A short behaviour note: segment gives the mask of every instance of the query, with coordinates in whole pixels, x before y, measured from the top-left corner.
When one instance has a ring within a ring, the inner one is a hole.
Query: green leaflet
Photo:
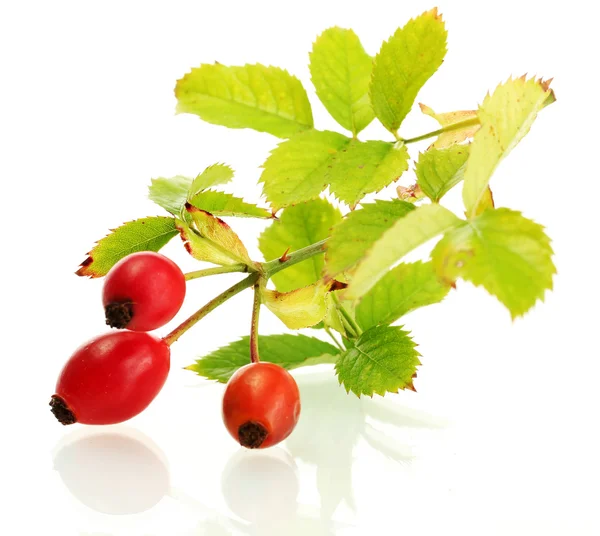
[[[489,293],[497,297],[509,310],[513,319],[525,313],[539,300],[543,300],[545,290],[553,289],[552,279],[556,271],[552,259],[553,252],[548,238],[540,225],[524,217],[518,212],[503,208],[486,210],[480,215],[448,232],[436,246],[432,254],[432,259],[439,276],[451,282],[460,277],[486,289]]]
[[[323,320],[328,310],[328,304],[327,297],[330,286],[321,281],[312,285],[284,293],[274,290],[262,289],[261,296],[262,303],[290,329],[300,329],[314,326]]]
[[[441,65],[445,56],[447,34],[444,23],[436,8],[410,20],[403,28],[398,29],[388,41],[384,42],[374,61],[373,73],[370,91],[370,97],[376,116],[387,129],[395,133],[409,112],[420,89]]]
[[[224,164],[215,164],[208,167],[193,180],[189,189],[188,195],[188,199],[200,192],[218,185],[223,185],[228,183],[233,179],[234,173],[230,167]]]
[[[300,81],[285,70],[275,67],[267,67],[259,64],[229,67],[219,64],[203,64],[178,80],[175,90],[177,101],[177,113],[194,113],[207,122],[232,128],[249,128],[284,138],[290,137],[303,130],[312,128],[313,122],[311,107],[304,89]]]
[[[197,208],[211,213],[216,216],[225,216],[270,218],[271,214],[267,210],[226,193],[206,189],[230,182],[233,177],[233,171],[229,166],[222,164],[215,164],[208,167],[194,179],[181,176],[176,176],[172,178],[159,178],[153,179],[149,188],[149,199],[177,217],[187,218],[184,209],[186,202]]]
[[[418,184],[421,189],[432,201],[437,202],[452,188],[463,179],[464,172],[469,154],[469,146],[458,145],[454,145],[444,149],[430,149],[425,152],[420,154],[416,167],[416,173],[418,180]]]
[[[268,210],[246,202],[230,194],[211,190],[207,190],[194,195],[188,202],[195,207],[220,217],[228,216],[243,217],[266,218],[271,218],[272,216]]]
[[[340,200],[352,206],[359,202],[367,193],[376,192],[398,179],[408,167],[408,152],[405,146],[397,144],[379,141],[360,142],[335,132],[310,130],[281,143],[271,154],[263,165],[264,169],[260,179],[263,184],[264,193],[271,205],[276,209],[316,198],[328,185],[331,192]]]
[[[301,335],[280,334],[259,337],[259,344],[261,361],[275,363],[289,370],[300,367],[335,362],[339,351],[336,347],[317,338]],[[198,360],[192,365],[186,368],[195,372],[200,376],[226,383],[235,371],[239,368],[250,363],[249,336],[241,339],[221,348]]]
[[[152,179],[148,195],[149,199],[157,204],[172,214],[178,217],[180,216],[186,202],[196,194],[206,189],[214,186],[226,184],[232,180],[234,174],[232,169],[228,166],[224,164],[215,164],[208,167],[194,179],[182,176],[177,176],[170,178],[161,178]]]
[[[178,232],[173,218],[156,216],[144,218],[128,222],[113,230],[104,238],[98,241],[97,245],[88,253],[89,257],[82,263],[76,274],[80,276],[88,276],[92,278],[102,277],[120,260],[129,254],[141,251],[158,251],[172,239]]]
[[[222,220],[203,210],[198,209],[190,205],[186,205],[186,209],[192,220],[192,227],[187,229],[181,226],[182,239],[187,239],[186,248],[190,254],[199,260],[223,265],[227,265],[240,263],[249,265],[253,264],[244,245],[236,233]]]
[[[461,220],[448,210],[437,204],[420,206],[395,222],[368,250],[363,252],[363,257],[353,274],[350,284],[344,293],[344,298],[350,300],[358,299],[371,289],[377,282],[399,260],[418,246],[460,224]]]
[[[366,127],[373,120],[374,114],[368,95],[372,69],[372,58],[365,51],[357,35],[350,29],[334,27],[326,30],[316,39],[310,57],[310,70],[312,79],[317,95],[327,110],[341,126],[350,131],[355,135]]]
[[[270,260],[281,257],[287,250],[294,251],[318,242],[328,237],[332,227],[341,220],[341,213],[326,200],[322,199],[317,199],[286,208],[282,213],[279,219],[273,222],[261,235],[259,239],[259,248],[266,260]],[[318,255],[275,274],[272,279],[278,291],[283,292],[288,292],[297,288],[309,286],[321,278],[324,263],[322,255]]]
[[[191,183],[193,179],[182,176],[177,176],[170,178],[165,178],[161,177],[152,179],[148,194],[149,199],[173,215],[179,217],[186,201]]]
[[[553,101],[553,94],[548,82],[522,77],[517,79],[510,79],[485,98],[478,111],[481,127],[475,135],[464,176],[463,199],[468,217],[474,217],[479,202],[495,169],[501,161],[519,142],[529,131],[540,110]]]
[[[325,257],[325,272],[328,277],[332,278],[343,272],[352,270],[384,232],[391,228],[398,219],[402,218],[415,209],[413,204],[398,200],[385,201],[377,200],[373,203],[364,205],[362,209],[349,213],[342,222],[335,226],[331,234],[331,239],[327,242]]]
[[[347,391],[351,391],[358,396],[364,395],[371,396],[375,394],[383,395],[388,392],[396,393],[401,389],[413,389],[413,379],[416,375],[416,368],[421,364],[419,358],[420,354],[415,350],[415,344],[408,334],[399,327],[391,326],[378,326],[365,331],[356,342],[354,347],[347,350],[340,355],[336,365],[336,370],[340,383],[344,385]]]
[[[401,264],[390,271],[376,283],[374,287],[364,295],[356,308],[355,315],[357,321],[361,328],[365,330],[380,324],[390,324],[414,309],[442,301],[450,289],[450,285],[442,282],[436,273],[431,262],[414,262],[416,263]]]

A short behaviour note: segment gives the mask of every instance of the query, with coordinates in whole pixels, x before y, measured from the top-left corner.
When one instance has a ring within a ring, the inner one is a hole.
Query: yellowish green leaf
[[[372,58],[365,51],[357,35],[350,29],[333,27],[324,31],[315,41],[310,57],[310,69],[313,83],[316,89],[317,95],[325,107],[338,123],[355,135],[363,129],[373,120],[374,116],[368,93],[372,70]]]
[[[198,260],[221,265],[228,265],[241,263],[249,265],[253,264],[245,247],[237,235],[225,222],[209,213],[187,204],[186,209],[191,218],[191,226],[178,220],[178,228],[187,250],[192,256]]]
[[[352,206],[356,204],[368,193],[376,192],[398,179],[408,167],[408,152],[404,145],[378,141],[361,142],[355,139],[351,139],[336,132],[311,130],[300,134],[280,144],[271,154],[264,164],[260,180],[263,184],[264,193],[271,205],[276,209],[316,198],[328,185],[331,192],[340,200]]]
[[[393,223],[369,249],[363,252],[363,256],[354,272],[348,288],[344,292],[345,299],[353,300],[359,299],[375,285],[388,271],[395,264],[411,251],[434,237],[447,231],[460,224],[461,220],[451,212],[438,204],[421,205]]]
[[[396,221],[403,218],[415,209],[414,205],[400,200],[376,200],[375,203],[365,204],[362,209],[353,211],[347,215],[343,221],[334,227],[330,239],[326,245],[325,260],[325,275],[329,278],[333,278],[344,272],[351,272],[375,243],[381,238],[384,233],[394,225]]]
[[[438,202],[446,193],[463,179],[465,169],[469,153],[469,146],[458,145],[454,145],[445,149],[430,149],[420,155],[415,169],[419,185],[422,191],[434,202]]]
[[[441,16],[435,8],[411,20],[402,28],[398,29],[392,37],[384,43],[375,58],[370,93],[371,102],[376,115],[383,125],[392,132],[396,132],[411,108],[420,89],[441,65],[445,56],[447,32]]]
[[[478,112],[481,128],[475,135],[464,176],[463,199],[468,216],[473,217],[494,171],[501,161],[519,142],[529,131],[538,113],[546,104],[552,93],[549,83],[539,79],[521,77],[517,79],[510,79],[485,98]]]
[[[249,128],[284,138],[290,137],[303,130],[312,128],[313,122],[311,107],[306,93],[299,80],[285,70],[275,67],[267,67],[259,64],[229,67],[216,63],[203,65],[192,70],[176,83],[175,93],[177,100],[177,112],[195,114],[207,122],[232,128]]]
[[[227,193],[210,190],[206,190],[196,194],[189,199],[189,204],[199,209],[209,212],[215,216],[223,217],[224,216],[264,218],[271,218],[272,214],[268,210],[246,202],[241,199]]]
[[[259,248],[266,260],[278,259],[287,251],[295,251],[321,241],[329,236],[331,228],[342,219],[341,213],[325,199],[317,199],[288,207],[282,213],[279,219],[273,222],[261,235],[259,239]],[[297,288],[309,286],[319,280],[322,276],[323,264],[323,255],[317,255],[274,274],[272,280],[279,292],[288,292]]]
[[[326,296],[331,285],[320,281],[312,285],[284,293],[274,290],[262,289],[261,293],[262,303],[284,323],[289,329],[299,329],[313,326],[323,320],[327,312]]]
[[[188,190],[188,200],[198,193],[212,187],[229,183],[233,179],[234,173],[230,166],[223,164],[215,164],[208,167],[193,180]]]
[[[451,283],[460,277],[478,286],[482,286],[508,308],[513,319],[524,314],[539,300],[543,300],[545,291],[553,288],[552,278],[556,271],[552,259],[553,252],[549,240],[542,226],[524,217],[518,212],[503,208],[486,210],[476,217],[449,231],[437,245],[432,253],[432,259],[439,276]]]
[[[365,330],[380,324],[390,324],[415,309],[442,301],[450,289],[450,285],[443,283],[436,273],[431,262],[414,262],[416,263],[399,264],[378,281],[372,289],[364,295],[356,308],[355,317],[361,328]]]
[[[484,190],[484,193],[481,198],[474,212],[474,216],[478,216],[486,210],[495,208],[495,205],[492,192],[489,186]]]

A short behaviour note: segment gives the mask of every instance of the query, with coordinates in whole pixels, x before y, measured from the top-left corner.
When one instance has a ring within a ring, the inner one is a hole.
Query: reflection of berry
[[[156,396],[164,384],[170,368],[170,350],[165,342],[147,333],[120,331],[102,335],[93,339],[77,349],[64,366],[57,381],[56,390],[50,402],[54,415],[63,424],[72,424],[76,422],[87,424],[112,424],[126,421],[143,411]]]
[[[65,485],[77,499],[90,508],[104,514],[121,515],[141,513],[155,506],[169,491],[170,484],[165,455],[153,441],[136,430],[119,426],[108,430],[99,427],[92,431],[88,429],[82,435],[82,430],[73,431],[61,440],[61,446],[54,459],[54,467]]]
[[[184,300],[186,289],[185,277],[177,265],[166,257],[157,253],[146,251],[130,254],[115,264],[106,276],[103,289],[103,304],[105,308],[106,322],[110,327],[125,328],[136,331],[150,331],[160,327],[168,322],[177,314]]]
[[[245,449],[239,449],[229,460],[222,473],[221,488],[223,496],[230,510],[238,516],[247,521],[261,525],[268,523],[272,524],[276,519],[280,520],[293,519],[297,510],[298,504],[299,483],[296,464],[290,454],[278,447],[270,449],[249,451]],[[281,533],[271,532],[271,534],[286,534],[286,532]]]
[[[249,448],[265,448],[276,444],[288,437],[296,425],[300,412],[300,397],[298,388],[294,379],[284,368],[271,363],[261,362],[247,365],[241,368],[231,377],[224,393],[222,410],[224,422],[230,434],[243,446]]]

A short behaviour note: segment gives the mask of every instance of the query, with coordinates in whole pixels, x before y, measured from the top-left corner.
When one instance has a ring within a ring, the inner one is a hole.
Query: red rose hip
[[[135,331],[149,331],[159,328],[171,320],[180,309],[185,297],[186,287],[185,276],[174,262],[164,256],[154,252],[143,251],[129,255],[114,265],[105,278],[103,290],[103,300],[107,325],[120,329],[125,328]]]
[[[147,333],[124,331],[106,333],[93,339],[77,349],[64,366],[57,381],[55,394],[51,397],[51,410],[58,420],[65,425],[77,422],[85,424],[113,424],[125,421],[140,413],[151,403],[165,383],[170,367],[170,349],[165,342]]]
[[[293,430],[297,423],[301,409],[299,390],[293,377],[283,368],[275,364],[264,362],[250,363],[236,371],[229,381],[224,394],[222,407],[223,419],[226,427],[233,438],[246,448],[264,448],[272,446],[284,440]]]

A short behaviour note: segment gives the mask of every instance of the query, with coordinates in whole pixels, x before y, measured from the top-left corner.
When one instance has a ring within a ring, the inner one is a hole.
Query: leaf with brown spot
[[[141,251],[158,251],[172,239],[178,232],[174,218],[158,216],[144,218],[127,222],[115,229],[111,229],[111,233],[97,242],[96,246],[88,253],[89,257],[82,262],[79,269],[75,273],[80,276],[87,276],[91,278],[103,277],[118,261],[130,254]]]
[[[178,220],[178,229],[189,253],[198,260],[221,265],[228,265],[241,263],[249,265],[253,264],[245,247],[235,232],[231,229],[227,223],[208,212],[186,204],[185,208],[192,221],[190,226]]]
[[[426,197],[421,188],[417,183],[416,183],[408,187],[406,187],[399,185],[396,189],[399,199],[411,203],[415,203],[420,200]]]
[[[479,130],[480,126],[477,122],[477,124],[469,124],[461,128],[458,128],[441,133],[436,140],[429,148],[443,149],[463,142],[473,137],[475,133]],[[468,110],[449,112],[436,114],[429,106],[419,103],[419,107],[423,113],[432,117],[439,123],[441,127],[451,127],[477,118],[477,110]]]

